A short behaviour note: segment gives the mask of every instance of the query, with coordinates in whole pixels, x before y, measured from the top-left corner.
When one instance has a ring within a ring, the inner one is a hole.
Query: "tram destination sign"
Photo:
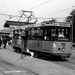
[[[51,26],[61,26],[70,27],[70,23],[68,22],[57,22],[53,23],[55,22],[51,23],[45,23],[47,22],[43,23],[42,22],[42,26],[48,26],[46,25]]]
[[[70,27],[70,23],[66,22],[57,22],[56,24],[59,26],[66,26]]]

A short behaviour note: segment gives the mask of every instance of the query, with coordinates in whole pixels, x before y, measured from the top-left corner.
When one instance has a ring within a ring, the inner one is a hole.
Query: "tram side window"
[[[39,40],[43,40],[43,29],[44,28],[41,27],[37,28],[36,35],[36,39]]]
[[[43,29],[39,27],[40,28],[31,28],[28,32],[28,39],[39,40],[43,40]]]
[[[21,29],[19,29],[18,32],[19,35],[21,35],[22,31],[25,31]]]
[[[30,39],[34,39],[32,40],[36,39],[36,30],[37,29],[33,28],[28,32],[28,38]]]
[[[15,30],[13,30],[13,39],[15,36]]]
[[[18,39],[19,36],[18,31],[19,30],[14,30],[13,37],[13,38]]]
[[[16,38],[16,30],[14,30],[13,33],[13,38],[17,39]]]
[[[70,28],[66,28],[65,31],[65,38],[68,38],[66,39],[71,40],[70,37],[71,37],[70,34]]]
[[[25,36],[25,31],[23,30],[22,29],[19,33],[22,37]]]
[[[28,39],[31,39],[31,30],[29,28],[28,33]]]

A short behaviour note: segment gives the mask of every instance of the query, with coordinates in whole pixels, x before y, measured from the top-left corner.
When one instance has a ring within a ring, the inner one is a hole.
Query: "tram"
[[[18,28],[18,29],[13,30],[13,31],[12,44],[13,49],[15,49],[15,51],[21,52],[23,46],[25,45],[22,39],[23,37],[24,39],[25,33],[25,29]]]
[[[71,27],[69,23],[65,22],[58,22],[52,23],[54,22],[50,23],[42,22],[40,26],[38,25],[37,27],[36,25],[33,27],[28,28],[28,33],[27,48],[28,50],[34,52],[34,54],[44,55],[49,56],[59,56],[65,58],[66,58],[70,57],[71,53]]]
[[[34,55],[38,55],[37,54],[41,56],[50,56],[48,57],[53,56],[59,56],[65,58],[66,58],[70,57],[71,53],[71,43],[72,45],[71,40],[71,36],[72,36],[71,32],[71,28],[70,23],[64,22],[53,22],[49,23],[43,22],[39,24],[38,25],[34,24],[29,27],[25,29],[17,29],[13,31],[13,35],[12,46],[15,50],[21,50],[19,51],[24,50],[26,51],[27,49],[32,52],[34,52]],[[27,32],[27,36],[26,34]]]

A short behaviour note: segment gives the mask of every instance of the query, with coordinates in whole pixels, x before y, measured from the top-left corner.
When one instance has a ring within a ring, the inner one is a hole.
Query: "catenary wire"
[[[74,7],[75,7],[74,5],[73,7],[72,7],[65,9],[55,12],[50,14],[44,15],[45,16],[46,16],[58,13],[68,10]],[[0,15],[5,15],[11,17],[19,17],[21,16],[15,15],[11,15],[0,13]],[[45,18],[42,16],[40,17],[35,17],[38,19],[52,19],[49,17],[50,18]],[[61,19],[62,17],[60,17],[56,19]],[[63,17],[63,18],[64,18],[65,17]]]
[[[38,5],[27,10],[31,10],[43,5],[53,0],[48,0],[48,1]]]
[[[71,8],[62,9],[64,10],[56,11],[56,12],[45,15],[43,16],[47,16],[51,15],[62,12],[73,8],[74,7],[69,7]],[[43,17],[42,15],[41,17]]]

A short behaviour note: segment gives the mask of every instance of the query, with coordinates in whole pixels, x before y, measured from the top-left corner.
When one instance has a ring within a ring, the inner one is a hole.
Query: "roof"
[[[37,25],[37,23],[30,26],[27,27],[41,27],[50,26],[54,26],[67,27],[71,27],[70,23],[68,22],[57,22],[53,23],[38,23]]]
[[[47,23],[45,22],[41,24],[44,26],[58,26],[69,27],[71,26],[69,22],[57,22]]]
[[[0,33],[0,36],[9,36],[9,33]]]
[[[16,26],[23,26],[29,24],[35,24],[33,23],[29,23],[25,22],[13,21],[6,21],[4,25],[4,27]]]

